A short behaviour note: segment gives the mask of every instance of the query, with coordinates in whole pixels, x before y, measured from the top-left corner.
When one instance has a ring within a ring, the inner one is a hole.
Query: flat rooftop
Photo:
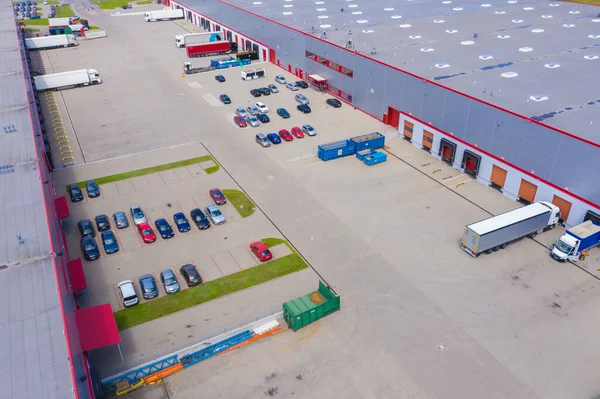
[[[322,36],[325,31],[328,40],[344,47],[351,38],[354,50],[412,73],[595,142],[600,143],[600,95],[597,91],[600,83],[600,7],[558,1],[554,2],[509,0],[491,2],[487,0],[404,0],[400,2],[385,0],[327,0],[304,2],[289,0],[236,0],[235,5],[313,35]]]

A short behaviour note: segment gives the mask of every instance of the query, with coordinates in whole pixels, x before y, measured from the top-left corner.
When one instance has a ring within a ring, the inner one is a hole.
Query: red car
[[[234,117],[234,123],[238,125],[238,126],[242,128],[243,127],[247,127],[247,123],[243,117],[238,115]]]
[[[227,203],[226,199],[223,193],[218,188],[214,188],[209,191],[209,194],[211,198],[212,198],[216,205],[223,205]]]
[[[292,127],[291,132],[295,137],[299,139],[304,138],[304,134],[301,128],[297,126],[293,126],[295,127]]]
[[[280,137],[284,140],[287,141],[292,141],[293,139],[293,137],[288,130],[284,129],[283,129],[278,132]]]
[[[260,241],[257,241],[250,244],[250,248],[253,253],[259,258],[259,260],[263,262],[268,261],[272,259],[272,254],[266,245]]]
[[[147,243],[151,243],[155,241],[156,241],[156,236],[153,230],[150,225],[146,222],[139,224],[138,227],[139,232],[142,237],[144,242]]]

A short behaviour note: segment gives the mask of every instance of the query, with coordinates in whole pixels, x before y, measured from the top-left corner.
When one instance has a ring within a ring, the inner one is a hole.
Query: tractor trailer
[[[29,50],[34,50],[51,49],[55,48],[77,46],[78,44],[76,39],[74,35],[70,34],[65,34],[65,35],[43,36],[45,37],[25,38],[26,48]]]
[[[237,52],[238,45],[234,42],[220,41],[216,42],[211,42],[200,44],[188,46],[186,48],[187,55],[191,58],[194,57],[202,57],[212,55],[219,55],[233,53]]]
[[[211,42],[219,41],[223,40],[221,33],[207,32],[203,32],[199,33],[193,33],[180,35],[176,35],[175,38],[176,48],[182,48],[193,45]]]
[[[584,260],[587,254],[587,250],[595,246],[600,246],[600,225],[595,224],[590,220],[568,229],[562,237],[554,242],[554,247],[551,253],[552,258],[561,262],[570,261]]]
[[[553,228],[559,223],[560,215],[560,209],[552,203],[544,202],[537,202],[466,226],[464,232],[462,240],[462,248],[475,258],[484,252],[488,254],[505,248],[510,243],[527,236],[532,238],[539,233]]]
[[[36,76],[35,75],[34,80],[35,87],[37,91],[58,90],[75,87],[80,87],[102,83],[99,73],[95,70],[91,69],[80,70]]]
[[[146,22],[154,22],[158,21],[167,20],[179,19],[184,18],[184,13],[183,9],[165,9],[161,10],[157,10],[145,12],[144,17]]]

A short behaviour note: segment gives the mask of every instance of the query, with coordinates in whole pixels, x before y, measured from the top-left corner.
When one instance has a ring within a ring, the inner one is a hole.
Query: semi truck
[[[462,242],[462,248],[473,257],[477,257],[482,253],[488,254],[506,248],[509,243],[527,237],[534,238],[538,233],[552,229],[559,223],[560,215],[560,209],[552,203],[544,202],[538,202],[465,226]]]
[[[560,262],[584,260],[587,254],[589,249],[595,246],[600,246],[600,225],[594,223],[589,220],[583,223],[568,229],[562,237],[554,242],[554,247],[551,253],[552,258]]]
[[[188,57],[202,57],[212,55],[219,55],[233,53],[237,52],[238,47],[236,43],[232,42],[222,41],[217,42],[212,42],[193,45],[186,47],[186,50]]]
[[[180,35],[176,35],[175,38],[176,48],[182,48],[193,45],[204,43],[219,41],[223,40],[221,33],[207,32],[203,32],[199,33],[193,33]]]
[[[63,35],[49,36],[30,38],[25,39],[27,49],[30,50],[53,49],[54,48],[76,46],[78,45],[77,41],[74,35],[70,34]]]
[[[97,70],[89,69],[84,69],[82,70],[78,70],[66,72],[42,75],[34,77],[34,83],[37,91],[57,90],[74,87],[81,87],[93,84],[98,84],[103,83]]]
[[[146,22],[153,22],[165,20],[181,19],[184,18],[184,13],[183,9],[164,9],[162,10],[157,10],[145,12],[144,17]]]

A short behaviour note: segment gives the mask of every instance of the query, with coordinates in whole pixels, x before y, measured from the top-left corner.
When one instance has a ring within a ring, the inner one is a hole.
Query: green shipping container
[[[313,292],[283,304],[283,312],[285,321],[292,330],[295,331],[340,309],[340,298],[326,285],[319,281],[319,287],[318,291]]]

